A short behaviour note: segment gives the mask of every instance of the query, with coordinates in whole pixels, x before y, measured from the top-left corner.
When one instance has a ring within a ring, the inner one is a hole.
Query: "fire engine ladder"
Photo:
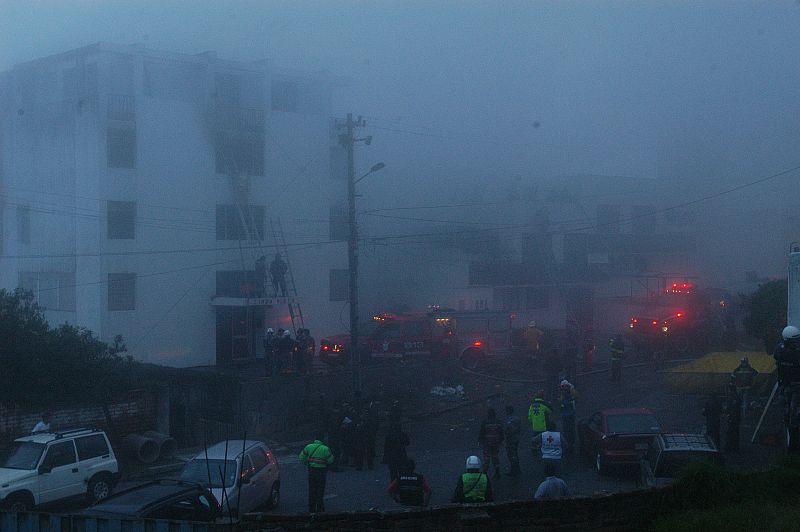
[[[270,227],[275,244],[284,257],[287,264],[288,281],[287,286],[288,291],[295,297],[294,301],[288,300],[288,308],[294,332],[296,333],[297,328],[304,328],[304,320],[301,306],[297,299],[297,292],[295,280],[288,252],[288,247],[280,218],[270,218]]]

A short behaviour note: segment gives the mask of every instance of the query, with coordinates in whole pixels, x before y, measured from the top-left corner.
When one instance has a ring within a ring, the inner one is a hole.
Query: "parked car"
[[[653,435],[661,433],[663,429],[652,411],[646,408],[619,408],[602,410],[593,414],[587,419],[579,422],[578,429],[581,453],[594,462],[599,473],[605,474],[610,466],[638,465],[640,456],[647,451]]]
[[[119,470],[116,457],[105,432],[91,429],[77,429],[51,433],[41,433],[16,439],[0,458],[0,506],[13,511],[27,511],[36,506],[75,497],[86,496],[93,501],[99,501],[109,496],[118,477]]]
[[[661,434],[653,437],[650,443],[648,450],[640,459],[640,484],[645,487],[658,487],[667,485],[673,482],[683,469],[692,462],[706,462],[715,463],[720,461],[721,455],[713,442],[706,434]]]
[[[278,505],[280,498],[280,468],[277,460],[265,443],[253,440],[230,440],[218,443],[201,452],[185,465],[180,476],[181,480],[199,483],[209,488],[226,514],[242,515],[260,508],[272,508]]]
[[[210,490],[199,483],[162,479],[134,486],[120,491],[83,511],[80,515],[86,517],[158,519],[200,522],[212,522],[225,517],[219,503]]]

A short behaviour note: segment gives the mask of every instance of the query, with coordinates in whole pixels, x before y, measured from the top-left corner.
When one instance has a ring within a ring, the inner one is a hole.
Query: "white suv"
[[[88,429],[78,429],[53,433],[40,433],[16,439],[7,452],[0,456],[0,506],[11,511],[26,511],[38,505],[87,494],[92,501],[101,500],[110,494],[119,472],[117,460],[107,437],[103,431]]]

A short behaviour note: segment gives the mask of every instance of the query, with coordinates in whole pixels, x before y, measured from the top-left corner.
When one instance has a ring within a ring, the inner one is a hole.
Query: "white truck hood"
[[[36,477],[39,473],[35,470],[24,470],[18,469],[0,468],[0,493],[14,487],[14,485],[23,480]]]

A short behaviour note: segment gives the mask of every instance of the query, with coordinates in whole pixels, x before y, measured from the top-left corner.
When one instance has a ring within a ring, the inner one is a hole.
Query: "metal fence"
[[[141,519],[113,519],[55,515],[42,513],[20,513],[0,512],[0,531],[5,532],[222,532],[231,530],[229,525],[217,524],[192,523],[183,521],[149,520]]]

